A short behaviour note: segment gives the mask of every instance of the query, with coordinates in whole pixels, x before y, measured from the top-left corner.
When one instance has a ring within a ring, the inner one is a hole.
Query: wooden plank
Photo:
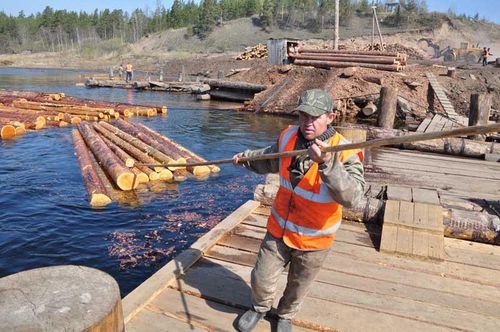
[[[427,262],[422,266],[420,262],[410,258],[378,254],[378,257],[391,258],[380,260],[366,261],[352,254],[358,251],[355,246],[347,245],[349,249],[346,254],[345,244],[337,243],[333,248],[332,254],[327,257],[322,269],[329,271],[334,271],[354,276],[364,277],[368,276],[378,281],[385,281],[396,285],[403,285],[427,289],[434,293],[441,292],[463,296],[480,301],[490,301],[500,306],[500,287],[489,286],[470,281],[462,280],[464,276],[455,272],[467,270],[467,266],[459,265],[454,268],[455,273],[445,273],[448,269],[433,269],[446,263]],[[210,257],[251,267],[255,266],[256,253],[258,249],[257,244],[253,253],[245,252],[232,248],[220,246],[214,246],[209,253]],[[237,258],[243,253],[242,260]]]
[[[396,252],[396,246],[397,242],[398,232],[397,226],[393,225],[399,221],[399,211],[400,201],[387,200],[385,204],[384,219],[383,229],[382,234],[380,247],[380,251],[390,253]]]
[[[244,224],[263,228],[267,228],[267,225],[268,215],[265,215],[253,213],[252,214],[247,217],[247,218],[243,220],[242,224]]]
[[[446,278],[455,279],[466,280],[474,283],[496,287],[500,287],[500,272],[493,269],[467,265],[446,260],[442,262],[427,261],[401,257],[393,255],[377,254],[376,248],[371,248],[360,246],[356,246],[346,243],[338,242],[334,244],[331,252],[331,256],[327,257],[327,264],[335,265],[335,259],[338,255],[342,255],[356,261],[355,266],[362,261],[378,264],[385,267],[392,267],[417,272],[423,272],[430,275],[445,276]],[[488,294],[483,297],[488,298]],[[471,297],[474,294],[469,293]],[[500,290],[496,289],[497,293]]]
[[[126,323],[157,295],[167,288],[170,283],[174,280],[176,276],[181,274],[200,258],[204,251],[212,246],[229,230],[238,224],[261,204],[258,202],[249,200],[232,213],[206,234],[195,242],[191,247],[175,257],[168,263],[125,297],[122,301],[124,320]]]
[[[500,182],[500,171],[490,170],[472,167],[468,169],[459,169],[452,167],[455,165],[446,165],[446,163],[436,163],[433,165],[428,165],[411,161],[402,160],[396,158],[392,159],[380,159],[373,163],[377,168],[384,170],[388,168],[394,169],[398,172],[419,171],[428,173],[437,176],[465,176],[470,178],[483,180],[485,179]],[[367,167],[367,172],[371,171],[370,167]],[[484,174],[478,174],[478,172],[482,172]],[[401,165],[397,164],[401,162]]]
[[[413,198],[413,202],[418,203],[424,203],[429,204],[440,205],[440,203],[438,195],[436,190],[425,189],[423,188],[414,187],[412,190]]]
[[[411,202],[412,200],[412,194],[411,187],[404,187],[396,185],[392,185],[387,186],[387,192],[386,190],[387,198],[388,200],[401,201],[406,201]]]
[[[143,310],[140,315],[137,315],[128,322],[126,326],[126,332],[138,332],[151,331],[160,332],[183,331],[192,331],[197,332],[202,331],[206,331],[207,329],[198,327],[187,323],[180,320],[161,313],[155,312],[148,310]]]
[[[401,224],[413,226],[414,203],[401,201],[400,204],[399,216],[398,225],[399,223],[396,244],[396,252],[406,254],[412,254],[413,240],[413,230],[401,227]]]
[[[419,132],[425,132],[430,123],[432,118],[428,118],[430,117],[426,118],[421,122],[416,131]]]
[[[436,154],[423,152],[419,151],[409,150],[401,150],[393,148],[381,148],[376,150],[375,158],[381,156],[395,157],[402,158],[409,158],[412,160],[417,160],[420,162],[424,163],[431,160],[437,161],[441,160],[447,163],[451,164],[474,165],[474,167],[483,167],[488,170],[500,170],[500,165],[488,163],[485,163],[483,160],[458,156],[452,156],[441,154]]]
[[[426,232],[414,231],[413,234],[413,245],[412,254],[419,256],[428,257],[429,251],[429,239],[428,241],[430,235]],[[414,225],[426,225],[428,216],[428,204],[414,203]]]
[[[440,177],[435,174],[430,174],[425,171],[420,171],[416,170],[412,171],[406,171],[402,169],[394,167],[384,167],[384,169],[376,174],[367,172],[366,177],[369,181],[373,179],[378,182],[384,182],[388,184],[393,183],[403,184],[408,186],[447,189],[457,189],[466,192],[480,192],[494,194],[498,194],[499,182],[487,179],[475,178],[472,182],[466,177],[458,175],[444,175]]]
[[[186,327],[193,326],[202,327],[206,330],[211,331],[230,331],[233,324],[239,315],[243,313],[245,309],[229,306],[172,289],[167,289],[155,299],[147,306],[149,310],[153,310],[167,316],[174,317],[179,320],[185,322]],[[266,320],[262,320],[257,325],[254,331],[261,332],[269,331],[272,325]],[[293,328],[299,330],[299,326]]]
[[[301,310],[296,317],[303,322],[319,323],[324,326],[335,328],[338,320],[324,314],[325,308],[334,313],[327,303],[334,303],[361,308],[391,315],[395,317],[404,318],[414,322],[425,323],[446,328],[459,328],[467,330],[476,329],[479,323],[482,328],[489,330],[500,324],[500,319],[497,315],[491,316],[468,312],[434,304],[425,303],[397,296],[397,294],[390,295],[374,293],[372,290],[366,291],[353,288],[340,287],[336,285],[320,282],[314,282]],[[250,294],[249,285],[251,268],[207,259],[203,259],[190,270],[188,274],[184,277],[180,286],[184,290],[192,294],[198,293],[208,299],[215,299],[222,303],[230,303],[235,306],[243,306],[248,307],[250,303]],[[311,317],[303,312],[320,310],[320,304],[326,305],[321,311],[323,317],[316,316],[314,321]],[[286,284],[286,276],[282,275],[278,280],[279,295]],[[385,325],[386,324],[378,322],[370,322],[375,326],[379,324]],[[229,288],[232,292],[226,292]]]
[[[262,205],[260,206],[254,210],[254,214],[258,214],[267,215],[267,216],[271,214],[270,213],[271,207]]]
[[[443,236],[434,235],[429,237],[429,256],[438,259],[442,259],[444,255],[444,241]],[[442,207],[434,205],[428,205],[428,225],[426,226],[433,227],[439,227],[443,228],[443,220]]]

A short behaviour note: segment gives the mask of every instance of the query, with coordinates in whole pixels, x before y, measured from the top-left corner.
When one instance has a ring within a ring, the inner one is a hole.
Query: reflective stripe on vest
[[[319,230],[308,228],[301,226],[297,225],[290,221],[286,221],[278,215],[278,214],[273,207],[271,213],[282,228],[286,228],[292,232],[297,233],[300,235],[315,236],[319,236],[335,234],[340,227],[341,223],[339,222],[335,224],[329,228],[324,230]]]

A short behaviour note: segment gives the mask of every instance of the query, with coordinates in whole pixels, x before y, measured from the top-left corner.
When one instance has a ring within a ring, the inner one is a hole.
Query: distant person
[[[488,62],[487,60],[489,55],[493,55],[490,52],[490,48],[489,48],[485,51],[483,51],[483,58],[482,65],[485,66],[489,63]]]
[[[118,70],[119,78],[121,79],[123,78],[123,74],[124,68],[122,64],[120,64]]]
[[[484,63],[485,60],[483,59],[487,58],[487,55],[488,51],[486,47],[484,47],[481,54],[479,59],[478,62],[478,63],[482,62],[484,67],[485,64]]]
[[[126,66],[126,81],[127,83],[132,80],[133,74],[133,68],[132,64],[128,63]]]

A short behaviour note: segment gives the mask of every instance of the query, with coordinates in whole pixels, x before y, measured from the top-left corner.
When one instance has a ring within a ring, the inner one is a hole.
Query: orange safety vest
[[[131,72],[132,72],[133,68],[131,64],[127,64],[126,67],[126,71]]]
[[[336,232],[340,226],[342,218],[342,206],[331,197],[328,187],[321,180],[318,163],[314,162],[299,183],[293,188],[290,179],[290,173],[288,169],[293,157],[280,158],[279,167],[280,186],[267,223],[267,231],[277,238],[282,238],[289,247],[301,250],[319,250],[329,248],[333,243]],[[290,126],[281,133],[278,143],[279,153],[294,150],[297,138],[298,126]],[[335,133],[327,143],[331,146],[350,143],[341,134]],[[340,152],[339,157],[340,162],[357,153],[361,161],[363,157],[361,150],[347,150]]]

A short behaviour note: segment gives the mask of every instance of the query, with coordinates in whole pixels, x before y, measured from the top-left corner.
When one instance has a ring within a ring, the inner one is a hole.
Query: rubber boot
[[[265,313],[261,313],[257,312],[252,309],[250,309],[243,314],[238,321],[237,326],[238,331],[243,332],[249,332],[253,330],[259,321],[260,320],[267,314]]]

